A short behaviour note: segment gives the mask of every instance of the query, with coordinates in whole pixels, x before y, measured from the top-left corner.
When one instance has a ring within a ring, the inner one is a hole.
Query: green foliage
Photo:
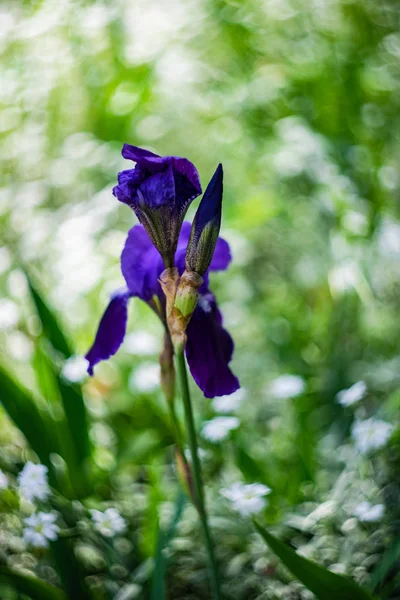
[[[50,459],[50,453],[55,452],[61,453],[54,427],[54,422],[48,411],[45,407],[39,408],[34,398],[29,391],[21,386],[11,377],[4,371],[0,368],[0,401],[14,422],[26,438],[31,447],[35,451],[42,463],[48,466],[51,471],[54,471]],[[53,473],[53,483],[56,484],[56,478]]]
[[[23,594],[28,596],[33,600],[67,600],[67,596],[62,591],[51,585],[37,578],[24,575],[4,566],[0,566],[0,582],[7,583],[11,583],[19,594]]]
[[[165,578],[166,572],[166,566],[165,552],[174,536],[177,526],[182,514],[185,502],[185,496],[182,491],[178,494],[175,506],[175,511],[171,521],[166,531],[158,525],[158,531],[155,558],[154,572],[153,573],[151,591],[151,600],[162,600],[167,597],[166,594]]]
[[[219,490],[236,481],[264,483],[272,489],[264,515],[269,522],[288,531],[285,549],[302,548],[315,562],[345,573],[386,600],[399,598],[398,544],[400,462],[398,341],[400,336],[398,167],[400,111],[400,90],[398,5],[394,1],[216,0],[97,1],[5,0],[1,9],[0,60],[3,67],[0,94],[0,465],[10,489],[0,489],[0,553],[2,594],[45,598],[46,588],[77,598],[88,593],[97,599],[165,597],[208,600],[206,559],[193,507],[186,505],[172,537],[163,524],[173,522],[179,484],[175,466],[173,426],[155,378],[163,331],[150,309],[133,299],[129,308],[128,335],[118,354],[96,368],[94,378],[65,375],[69,362],[87,352],[111,291],[124,284],[118,260],[129,228],[136,222],[131,210],[117,202],[111,191],[119,171],[134,166],[119,156],[126,141],[162,154],[186,156],[197,165],[204,188],[219,161],[225,167],[222,234],[231,244],[233,260],[228,272],[209,275],[225,322],[236,344],[232,366],[248,395],[227,413],[240,418],[240,428],[218,445],[201,437],[202,422],[222,414],[192,386],[211,527],[227,600],[299,600],[308,592],[278,568],[247,519],[238,517]],[[28,510],[19,497],[17,477],[27,459],[47,464],[54,497],[36,510],[56,509],[65,540],[44,552],[24,545],[21,537]],[[387,446],[363,456],[354,448],[353,422],[374,417],[397,426]],[[89,510],[117,507],[128,524],[125,533],[108,539],[94,529]],[[353,405],[341,407],[336,394],[361,380],[366,382],[366,396]],[[378,521],[367,521],[355,515],[363,501],[385,506]],[[285,392],[280,376],[294,375],[303,391]],[[176,412],[183,425],[182,405],[177,397]],[[187,216],[191,220],[199,204],[195,200]]]
[[[297,578],[321,600],[334,600],[338,598],[345,600],[372,600],[372,596],[357,586],[350,578],[335,574],[299,555],[289,547],[283,543],[256,522],[254,522],[255,527],[266,543],[271,549],[282,561],[291,572]]]
[[[55,349],[60,352],[66,357],[72,356],[72,352],[70,343],[60,326],[57,318],[50,307],[43,298],[37,287],[33,282],[30,276],[26,275],[30,292],[43,327],[43,330],[47,338]]]

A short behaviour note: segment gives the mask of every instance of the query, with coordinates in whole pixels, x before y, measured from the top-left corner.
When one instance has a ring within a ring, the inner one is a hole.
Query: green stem
[[[220,600],[219,581],[218,570],[212,541],[208,524],[201,473],[201,467],[198,452],[198,447],[188,381],[185,358],[183,348],[176,348],[176,356],[177,372],[184,406],[188,439],[191,453],[194,488],[196,498],[196,502],[203,531],[204,538],[209,560],[213,592],[216,600]]]

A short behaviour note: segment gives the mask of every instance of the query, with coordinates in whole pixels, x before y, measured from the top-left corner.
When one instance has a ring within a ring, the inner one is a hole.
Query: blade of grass
[[[61,377],[57,375],[57,381],[59,389],[61,401],[64,411],[79,463],[84,468],[86,468],[91,455],[91,446],[88,429],[88,422],[86,408],[84,402],[82,391],[78,386],[68,383]]]
[[[25,272],[33,301],[42,324],[44,333],[55,349],[62,353],[66,357],[70,357],[73,353],[70,343],[59,325],[58,319],[51,308],[43,298],[31,277]]]
[[[67,594],[68,598],[76,600],[93,600],[85,580],[85,576],[82,565],[77,559],[74,552],[71,541],[60,537],[55,541],[51,543],[51,548],[63,586]]]
[[[186,500],[184,492],[180,490],[175,503],[175,510],[167,531],[165,531],[159,527],[158,530],[158,536],[155,555],[155,565],[153,573],[151,591],[151,600],[164,600],[166,597],[165,583],[166,565],[166,560],[164,556],[164,549],[167,548],[170,542],[174,537],[177,525],[181,517]]]
[[[255,520],[253,522],[258,532],[272,551],[277,555],[293,575],[298,579],[312,592],[321,600],[357,600],[373,600],[373,597],[349,578],[336,574],[313,562],[299,555],[288,546],[275,537],[262,527]]]
[[[60,376],[58,367],[53,361],[44,344],[39,340],[36,346],[34,358],[34,365],[39,387],[42,394],[47,401],[50,411],[54,410],[56,414],[61,413],[60,404],[63,408],[63,415],[57,418],[57,433],[62,451],[62,456],[68,466],[69,476],[78,497],[86,496],[90,490],[88,485],[91,449],[89,437],[86,410],[81,389],[77,386],[70,384]]]
[[[383,582],[388,574],[393,568],[400,559],[400,539],[397,539],[385,552],[381,560],[376,567],[372,573],[371,578],[371,589],[374,590]]]
[[[38,408],[33,397],[30,392],[21,386],[0,367],[0,401],[10,417],[23,434],[31,447],[38,456],[41,462],[49,467],[50,473],[52,472],[52,466],[49,457],[52,452],[60,453],[60,449],[55,435],[55,423],[48,413]],[[53,480],[52,485],[56,485]]]
[[[67,600],[67,597],[63,591],[37,578],[21,574],[8,567],[0,566],[0,581],[10,585],[15,590],[20,594],[26,595],[33,600]]]

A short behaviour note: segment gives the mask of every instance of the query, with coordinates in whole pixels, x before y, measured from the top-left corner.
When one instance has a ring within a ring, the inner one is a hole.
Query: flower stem
[[[188,439],[191,453],[194,489],[196,498],[196,502],[203,531],[206,549],[208,554],[213,592],[216,600],[221,600],[218,571],[213,544],[209,528],[205,503],[201,472],[201,467],[198,452],[198,447],[188,381],[185,358],[183,348],[176,348],[176,356],[177,372],[184,406]]]

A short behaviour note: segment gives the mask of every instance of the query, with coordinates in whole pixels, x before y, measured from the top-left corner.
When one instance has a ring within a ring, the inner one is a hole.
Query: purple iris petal
[[[146,231],[141,225],[135,225],[129,232],[121,257],[121,269],[130,292],[132,296],[136,296],[147,302],[155,295],[161,296],[162,292],[158,279],[164,268],[161,257],[155,248]]]
[[[114,293],[106,310],[100,322],[93,345],[85,357],[89,362],[88,373],[93,376],[93,367],[101,361],[109,358],[117,352],[125,337],[127,321],[127,307],[130,294],[126,287]]]
[[[165,301],[158,279],[164,268],[161,257],[143,226],[137,225],[130,230],[121,257],[121,268],[128,287],[114,294],[101,320],[93,346],[86,355],[89,365],[88,372],[92,375],[94,366],[99,362],[108,358],[117,352],[125,336],[127,317],[127,304],[130,296],[137,296],[148,303],[157,294],[161,302]],[[191,372],[196,382],[206,397],[230,394],[239,388],[239,383],[229,367],[233,351],[233,342],[229,334],[222,326],[222,317],[216,305],[214,296],[208,290],[208,276],[206,272],[200,291],[199,304],[195,310],[187,330],[187,339],[186,354]],[[185,252],[191,229],[191,223],[185,222],[182,227],[175,258],[178,269],[181,275],[185,268]],[[219,238],[210,269],[219,270],[227,268],[231,258],[228,244]]]
[[[229,334],[222,326],[222,317],[217,307],[214,296],[209,292],[199,297],[199,303],[194,312],[188,326],[187,331],[186,356],[192,376],[206,398],[211,398],[218,396],[231,394],[240,387],[239,381],[229,368],[229,364],[232,358],[234,346],[233,340]]]
[[[122,151],[123,157],[132,160],[137,163],[134,169],[124,171],[119,174],[117,186],[113,190],[114,195],[122,202],[130,204],[135,208],[137,203],[141,204],[138,190],[142,192],[145,202],[149,202],[151,207],[169,204],[180,213],[192,200],[200,194],[202,190],[198,173],[194,165],[187,159],[173,156],[161,157],[144,149],[125,144]],[[170,171],[169,177],[173,178],[175,187],[174,194],[165,193],[163,181],[159,186],[153,185],[146,187],[147,180],[158,173],[163,173]],[[126,200],[129,189],[130,202]]]
[[[125,144],[122,151],[123,156],[136,162],[135,168],[121,172],[118,177],[118,185],[113,188],[113,193],[118,200],[130,206],[134,211],[139,221],[146,229],[153,243],[162,256],[166,267],[172,267],[180,230],[187,209],[191,201],[201,193],[201,187],[198,172],[194,165],[187,159],[173,156],[161,157],[141,148]]]
[[[131,161],[138,162],[143,159],[150,158],[156,158],[160,159],[161,157],[150,151],[128,144],[124,144],[122,151],[122,156],[126,159],[133,160]]]
[[[225,270],[227,269],[232,259],[230,249],[228,244],[223,238],[219,237],[217,241],[212,260],[209,269],[214,271]]]
[[[173,170],[171,165],[169,165],[165,171],[152,174],[143,181],[137,191],[138,199],[138,203],[142,209],[141,204],[144,202],[147,207],[155,209],[161,206],[174,203],[175,197],[175,183]]]

